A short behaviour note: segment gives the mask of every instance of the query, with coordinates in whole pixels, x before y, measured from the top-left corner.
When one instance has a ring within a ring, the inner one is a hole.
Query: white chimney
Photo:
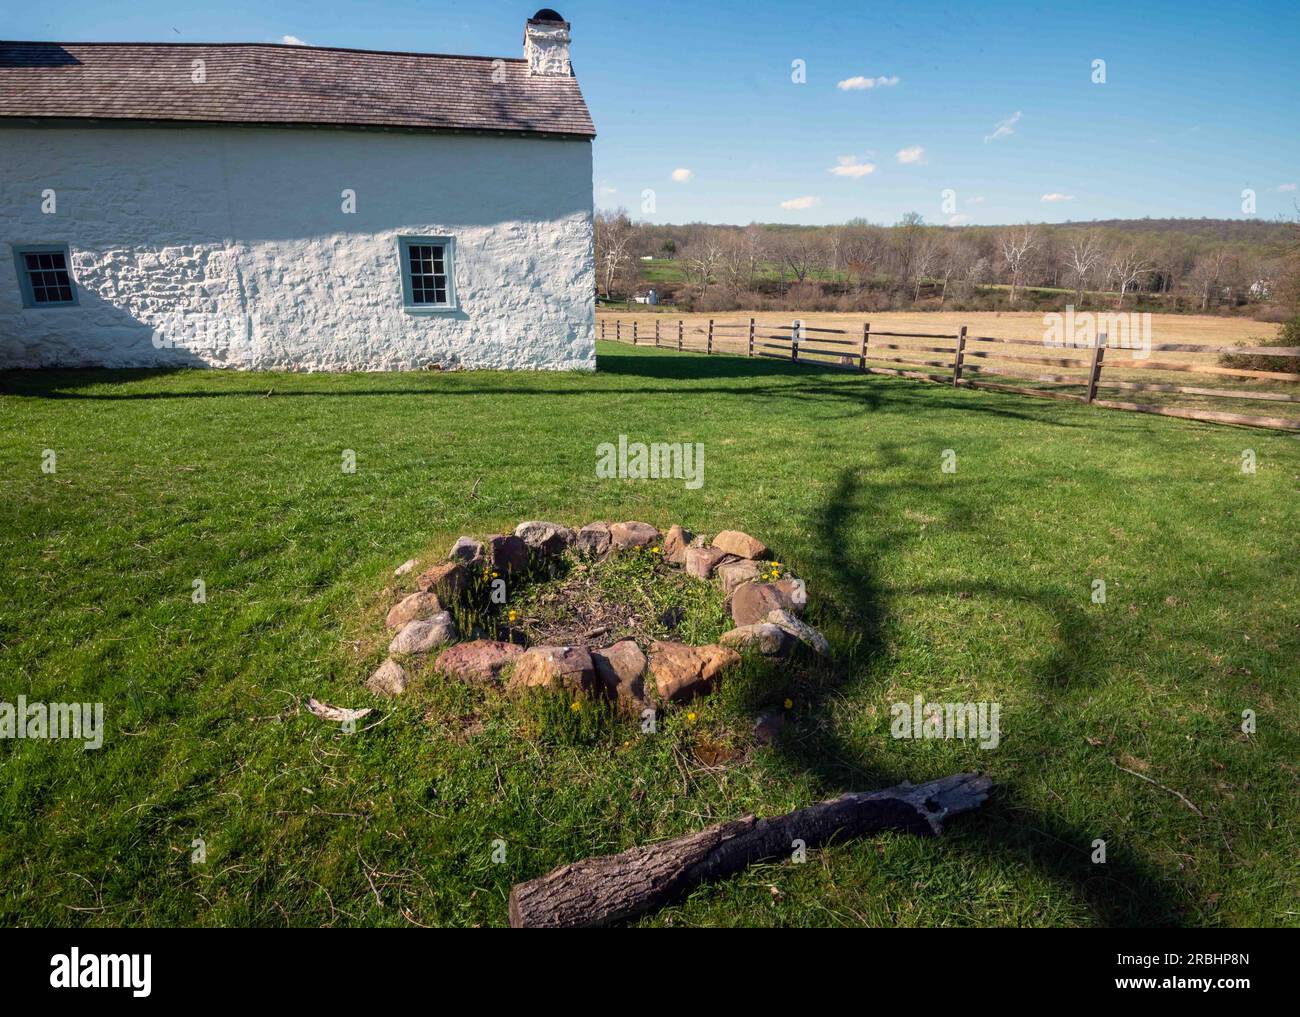
[[[569,49],[571,25],[554,10],[547,8],[538,11],[526,24],[524,43],[524,57],[528,62],[530,75],[571,76]]]

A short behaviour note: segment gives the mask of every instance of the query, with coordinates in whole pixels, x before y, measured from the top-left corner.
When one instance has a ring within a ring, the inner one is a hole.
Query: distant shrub
[[[1300,373],[1300,357],[1294,356],[1283,357],[1251,354],[1234,354],[1222,354],[1218,360],[1222,366],[1240,369]],[[1271,339],[1250,340],[1246,345],[1266,347],[1300,347],[1300,314],[1285,322],[1276,337]]]
[[[1259,304],[1252,316],[1257,321],[1265,323],[1283,323],[1289,320],[1294,313],[1277,303]]]
[[[723,286],[714,286],[704,293],[693,303],[693,309],[698,312],[722,312],[740,309],[744,302],[737,290]]]

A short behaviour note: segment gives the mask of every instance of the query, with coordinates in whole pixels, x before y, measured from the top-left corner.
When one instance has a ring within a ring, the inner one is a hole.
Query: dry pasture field
[[[598,335],[614,339],[616,321],[621,321],[621,339],[630,342],[634,321],[639,344],[652,345],[658,320],[661,345],[676,346],[680,320],[685,348],[704,348],[710,319],[714,321],[713,350],[724,353],[745,353],[748,346],[748,321],[753,316],[760,345],[770,335],[779,356],[783,336],[788,350],[789,323],[797,316],[808,329],[843,329],[847,335],[807,334],[800,356],[805,361],[825,360],[809,353],[820,339],[842,340],[845,354],[855,355],[864,323],[870,322],[869,362],[878,367],[932,371],[938,378],[950,373],[953,341],[901,338],[882,333],[916,333],[954,336],[963,324],[968,334],[963,377],[993,383],[1077,395],[1086,390],[1090,353],[1086,350],[1047,345],[1048,325],[1042,312],[933,312],[833,313],[729,312],[682,314],[664,310],[653,312],[597,312]],[[1221,372],[1217,348],[1256,344],[1276,338],[1280,325],[1244,319],[1207,315],[1150,314],[1150,343],[1204,346],[1207,351],[1160,351],[1151,353],[1146,367],[1133,362],[1143,355],[1134,349],[1107,350],[1097,399],[1300,419],[1300,409],[1287,396],[1300,400],[1300,388],[1295,379],[1243,377]],[[1106,384],[1173,386],[1219,392],[1276,393],[1278,401],[1111,387]],[[979,337],[1041,343],[1043,348],[979,341]]]

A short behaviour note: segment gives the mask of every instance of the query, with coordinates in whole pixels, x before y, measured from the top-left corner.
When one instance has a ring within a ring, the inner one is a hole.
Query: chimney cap
[[[569,23],[555,10],[548,8],[544,8],[539,10],[530,18],[530,22],[547,22],[567,24]]]

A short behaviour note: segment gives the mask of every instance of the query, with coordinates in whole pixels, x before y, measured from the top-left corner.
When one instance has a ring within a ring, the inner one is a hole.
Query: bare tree
[[[914,260],[924,234],[924,220],[920,213],[909,212],[894,226],[891,232],[898,279],[901,286],[906,286],[914,273]]]
[[[1088,285],[1102,260],[1103,252],[1099,236],[1092,232],[1076,236],[1071,242],[1066,254],[1066,266],[1076,285],[1076,305],[1081,305],[1083,292]]]
[[[595,253],[598,271],[606,297],[610,297],[617,277],[630,263],[631,256],[630,251],[636,232],[624,208],[613,211],[598,211],[594,217],[595,237]]]
[[[951,279],[964,279],[976,257],[975,250],[960,233],[948,233],[944,238],[938,269],[942,284],[940,307],[945,301]]]
[[[776,235],[775,251],[783,266],[789,269],[794,276],[797,283],[804,283],[810,274],[823,263],[824,254],[815,231],[804,229],[782,231]]]
[[[1130,288],[1135,288],[1150,272],[1150,266],[1134,246],[1116,250],[1109,260],[1109,272],[1118,289],[1116,309],[1122,309],[1124,298]]]
[[[1002,234],[1000,243],[1003,260],[1011,274],[1011,286],[1009,300],[1011,304],[1015,303],[1020,281],[1038,244],[1038,231],[1027,223],[1024,227],[1008,230]]]
[[[941,251],[940,244],[934,236],[926,235],[917,244],[912,256],[911,267],[914,280],[913,302],[918,301],[920,291],[924,278],[931,274],[941,259]]]
[[[879,229],[863,222],[851,222],[845,226],[841,244],[841,256],[845,267],[850,277],[855,283],[858,290],[864,289],[884,258],[884,243]]]
[[[742,230],[727,230],[722,239],[722,272],[727,284],[738,290],[752,290],[757,274],[765,253],[765,240],[762,228],[756,225],[751,225]]]
[[[688,276],[702,292],[713,283],[724,261],[724,246],[720,229],[713,227],[706,227],[697,231],[691,238],[679,256]]]

